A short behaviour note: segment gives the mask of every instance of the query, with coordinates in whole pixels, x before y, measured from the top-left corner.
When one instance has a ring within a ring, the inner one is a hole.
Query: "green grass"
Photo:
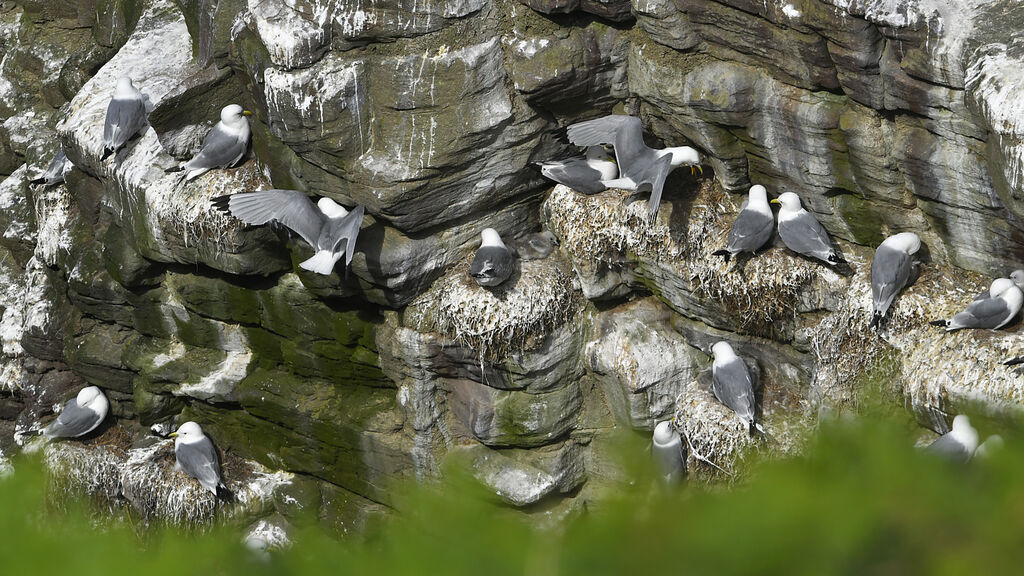
[[[336,540],[311,528],[294,535],[295,545],[265,561],[249,553],[227,529],[196,535],[163,530],[138,537],[127,524],[91,520],[82,509],[56,513],[45,504],[44,479],[36,464],[22,458],[14,475],[0,481],[0,574],[31,574],[256,575],[265,574],[427,574],[543,575],[684,573],[689,574],[957,574],[1016,573],[1024,554],[1024,452],[1018,439],[1007,434],[1007,447],[990,459],[963,466],[931,458],[915,450],[905,422],[893,418],[865,419],[854,424],[825,424],[806,457],[755,465],[749,477],[734,489],[658,489],[640,445],[629,439],[622,465],[637,471],[635,478],[558,524],[504,508],[454,468],[444,487],[400,486],[396,515],[373,522],[362,535]]]

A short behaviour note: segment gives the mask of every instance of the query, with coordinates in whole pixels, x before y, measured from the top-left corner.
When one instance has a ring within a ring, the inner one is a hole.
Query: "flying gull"
[[[226,488],[221,479],[219,459],[216,449],[197,423],[190,421],[181,425],[176,432],[169,435],[175,438],[176,469],[181,470],[199,481],[202,487],[216,496],[219,488]]]
[[[786,192],[770,202],[782,205],[778,217],[778,228],[779,234],[785,245],[791,250],[800,254],[816,258],[832,265],[846,262],[836,251],[833,247],[825,229],[811,213],[802,208],[801,201],[795,193]]]
[[[748,199],[742,207],[736,220],[731,228],[726,248],[712,253],[714,255],[723,256],[727,262],[733,256],[742,252],[754,253],[771,239],[774,229],[774,216],[770,208],[765,187],[761,185],[754,185],[749,190]]]
[[[751,434],[755,429],[763,433],[765,432],[761,424],[756,422],[755,399],[753,387],[753,380],[748,368],[743,360],[736,355],[732,347],[727,342],[721,341],[713,345],[712,350],[713,363],[712,368],[712,390],[717,399],[737,414],[743,422],[747,424]]]
[[[102,391],[97,386],[88,386],[79,391],[76,397],[69,400],[56,420],[42,430],[41,434],[48,439],[59,438],[77,438],[89,433],[98,427],[106,417],[109,409],[109,403]]]
[[[954,418],[951,431],[941,436],[925,448],[926,452],[939,455],[956,461],[967,462],[974,453],[978,445],[978,432],[969,424],[969,418],[961,413]]]
[[[919,250],[921,245],[920,239],[915,233],[906,232],[896,234],[885,239],[876,250],[870,272],[873,308],[873,315],[869,326],[875,328],[885,316],[895,297],[907,284],[912,274],[915,263],[914,256]]]
[[[619,174],[618,166],[603,146],[594,145],[587,148],[586,157],[574,157],[564,160],[549,161],[537,163],[543,176],[585,194],[596,194],[609,188],[601,182],[615,179]]]
[[[985,298],[973,300],[964,311],[958,313],[951,319],[931,321],[931,325],[944,326],[947,332],[966,328],[987,329],[997,329],[1005,325],[1016,316],[1024,303],[1024,292],[1009,278],[1000,278],[992,282],[989,292],[989,298]]]
[[[207,135],[198,154],[190,160],[177,167],[165,170],[169,173],[184,170],[184,181],[191,180],[215,168],[225,168],[237,165],[247,152],[251,133],[247,117],[252,114],[247,110],[243,110],[240,105],[232,104],[221,109],[221,119]]]
[[[655,461],[660,476],[667,482],[671,483],[681,479],[684,471],[684,465],[682,451],[682,443],[679,433],[674,427],[672,421],[666,420],[657,424],[653,432],[652,455]]]
[[[105,119],[103,139],[104,149],[101,160],[105,159],[119,150],[145,126],[147,119],[147,115],[144,97],[140,91],[135,88],[129,77],[123,76],[118,79],[115,88],[113,97],[108,105]]]
[[[67,159],[63,148],[59,148],[56,154],[44,172],[37,178],[30,180],[29,184],[36,185],[42,185],[44,189],[59,185],[64,182],[65,175],[73,168],[73,164]]]
[[[477,250],[470,267],[470,274],[480,286],[489,287],[494,287],[503,283],[513,273],[513,257],[502,241],[497,231],[492,228],[486,228],[481,232],[482,242],[481,247]]]
[[[611,115],[567,126],[567,134],[571,143],[581,146],[613,145],[619,170],[619,178],[602,180],[601,184],[609,188],[618,188],[640,192],[649,190],[651,195],[648,205],[648,216],[652,221],[657,213],[661,198],[665,179],[674,168],[681,165],[689,165],[692,172],[699,168],[700,154],[689,146],[673,147],[657,150],[650,148],[644,143],[642,125],[639,118],[625,115]]]
[[[313,256],[299,264],[301,268],[324,275],[331,274],[337,261],[344,256],[346,267],[350,264],[354,254],[356,241],[364,215],[364,206],[357,206],[350,212],[330,198],[323,197],[315,205],[304,193],[293,190],[273,189],[261,191],[240,193],[215,197],[211,201],[214,206],[250,225],[259,225],[275,220],[299,234],[309,245],[317,250]]]

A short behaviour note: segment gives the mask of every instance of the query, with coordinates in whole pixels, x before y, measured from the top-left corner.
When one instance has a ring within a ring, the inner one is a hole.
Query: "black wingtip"
[[[45,183],[46,179],[47,178],[41,177],[40,178],[36,178],[31,180],[29,180],[29,184],[32,185],[39,185]]]
[[[115,152],[114,148],[109,148],[105,147],[103,153],[100,157],[101,161],[105,160]]]
[[[876,311],[873,315],[871,320],[869,324],[869,328],[874,329],[878,327],[882,319],[882,313]]]
[[[835,265],[848,263],[846,259],[834,252],[829,255],[828,259],[830,263]]]
[[[226,213],[230,213],[229,202],[230,204],[230,199],[233,194],[224,195],[215,197],[210,200],[212,205],[217,209],[221,211]]]
[[[1022,364],[1024,364],[1024,356],[1020,356],[1018,357],[1009,359],[1003,362],[1004,365],[1011,366]]]
[[[174,167],[168,168],[167,168],[163,171],[166,173],[172,173],[179,172],[183,170],[183,167],[179,165]]]
[[[722,256],[727,264],[730,260],[731,254],[728,250],[722,249],[712,253],[713,256]]]
[[[234,493],[222,484],[217,486],[216,493],[215,497],[227,503],[232,503],[235,501],[235,497]]]
[[[947,321],[945,320],[936,320],[928,322],[930,325],[942,327],[947,327]]]

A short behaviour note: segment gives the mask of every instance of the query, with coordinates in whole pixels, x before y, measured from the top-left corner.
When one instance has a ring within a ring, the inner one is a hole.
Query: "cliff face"
[[[390,503],[386,483],[397,477],[434,477],[445,454],[464,451],[482,480],[515,506],[566,495],[566,506],[586,499],[610,473],[604,440],[614,426],[645,430],[674,414],[696,454],[729,468],[751,440],[708,390],[709,348],[727,338],[759,373],[764,419],[783,451],[798,449],[801,432],[822,408],[846,410],[863,370],[881,371],[941,430],[946,412],[970,397],[1015,407],[1024,401],[1020,377],[997,365],[1002,358],[1023,352],[1018,323],[999,333],[943,335],[923,324],[957,310],[992,276],[1004,275],[1024,261],[1024,144],[1024,47],[1013,39],[1024,5],[1006,0],[957,4],[925,0],[747,2],[743,0],[426,1],[113,0],[93,2],[7,2],[0,7],[0,207],[0,297],[3,345],[0,449],[11,450],[13,434],[37,426],[57,403],[86,382],[105,388],[129,449],[147,426],[195,418],[229,454],[295,473],[268,512],[290,517],[295,503],[341,529]],[[670,177],[656,223],[615,191],[588,198],[544,181],[529,163],[569,154],[556,128],[613,111],[639,114],[653,142],[699,147],[711,170],[696,178],[681,170]],[[211,196],[270,187],[294,188],[367,209],[351,271],[324,278],[297,268],[311,249],[265,228],[247,228],[210,208]],[[776,246],[739,271],[713,258],[751,182],[798,194],[840,243],[853,271],[843,276]],[[870,335],[867,273],[873,248],[888,234],[908,230],[919,233],[927,248],[921,276],[895,306],[887,342]],[[214,171],[185,185],[163,170],[192,154],[228,102],[253,110],[253,159],[237,169]],[[512,241],[544,226],[562,241],[552,258],[521,262],[511,286],[490,293],[469,281],[467,261],[486,226]],[[103,116],[115,79],[128,74],[149,98],[150,127],[113,160],[100,161]],[[27,186],[60,145],[75,166],[63,185],[44,191]]]

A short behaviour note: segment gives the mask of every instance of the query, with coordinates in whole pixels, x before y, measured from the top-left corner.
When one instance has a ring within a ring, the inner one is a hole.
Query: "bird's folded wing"
[[[234,163],[245,151],[247,143],[239,140],[238,136],[228,132],[218,123],[208,134],[204,140],[203,145],[199,153],[185,165],[190,169],[209,169],[227,166]]]

